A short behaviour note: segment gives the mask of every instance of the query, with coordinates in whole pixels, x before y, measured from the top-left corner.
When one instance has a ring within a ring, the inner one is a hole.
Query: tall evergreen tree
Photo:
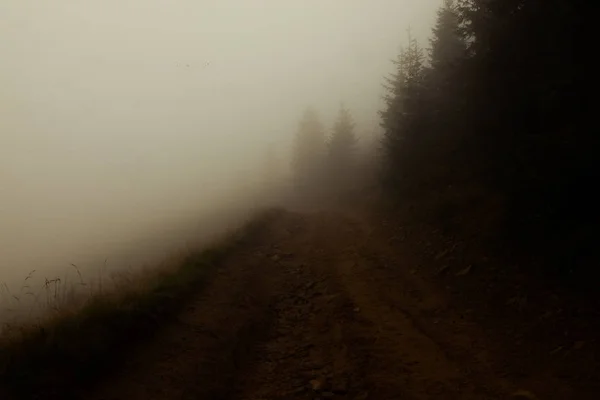
[[[335,185],[344,190],[350,184],[350,180],[352,176],[352,169],[355,165],[357,138],[355,132],[355,123],[349,110],[341,104],[337,119],[334,125],[332,134],[328,144],[328,167],[330,175]]]
[[[460,19],[459,10],[454,0],[444,0],[443,6],[438,10],[436,23],[432,31],[430,58],[431,68],[436,71],[447,71],[455,69],[460,62],[464,59],[467,47],[465,41],[460,25]]]
[[[584,43],[594,36],[591,32],[593,13],[590,5],[563,0],[461,0],[459,4],[461,22],[469,41],[469,57],[461,68],[460,78],[464,97],[469,102],[461,116],[469,136],[462,147],[475,157],[472,169],[480,171],[480,182],[505,196],[507,205],[506,233],[511,239],[530,248],[534,244],[541,244],[541,248],[548,247],[548,240],[562,241],[564,232],[573,232],[577,224],[582,225],[595,207],[589,183],[593,178],[596,136],[589,127],[591,114],[583,112],[590,107],[588,97],[581,94],[591,73],[585,68],[591,64],[582,55],[589,47]],[[570,206],[574,198],[580,199],[577,207]],[[582,236],[577,243],[586,243]]]
[[[338,169],[345,169],[351,167],[356,150],[357,138],[355,132],[355,123],[349,110],[342,105],[339,110],[338,117],[334,125],[332,134],[328,146],[330,162]]]
[[[432,37],[430,41],[430,67],[427,74],[428,98],[432,112],[443,123],[447,123],[446,119],[461,106],[461,96],[457,95],[461,87],[457,84],[459,80],[457,73],[467,55],[467,46],[464,33],[461,29],[459,9],[454,0],[445,0],[443,6],[438,10],[436,23],[432,31]]]
[[[432,36],[430,40],[430,62],[425,72],[424,95],[425,99],[424,108],[421,112],[426,121],[425,132],[420,143],[421,149],[414,150],[427,155],[427,168],[420,168],[422,175],[428,175],[427,179],[433,186],[438,185],[441,180],[448,184],[453,180],[471,173],[464,163],[453,162],[458,158],[465,157],[462,153],[457,151],[459,145],[461,133],[465,130],[461,112],[466,108],[461,77],[462,68],[467,56],[467,43],[461,25],[459,10],[455,0],[444,0],[443,5],[438,9],[436,23],[432,31]]]
[[[422,133],[422,126],[424,121],[422,117],[424,94],[424,53],[417,41],[409,33],[408,46],[402,49],[397,59],[393,61],[397,69],[396,73],[386,79],[387,83],[385,86],[389,93],[385,96],[386,108],[380,113],[382,120],[381,125],[383,129],[383,144],[386,160],[386,177],[397,183],[401,176],[405,172],[400,164],[409,159],[404,151],[408,147],[410,141],[418,140],[418,136]]]

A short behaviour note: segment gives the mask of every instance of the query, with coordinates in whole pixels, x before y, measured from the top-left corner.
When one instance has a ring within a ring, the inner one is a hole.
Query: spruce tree
[[[328,166],[332,180],[341,190],[349,186],[352,175],[352,170],[355,162],[357,138],[355,132],[355,123],[349,110],[342,105],[339,111],[328,146]]]
[[[438,10],[436,23],[432,31],[430,58],[431,69],[438,71],[442,71],[454,69],[463,60],[466,50],[466,43],[460,27],[460,18],[458,8],[454,0],[445,0],[443,6]]]
[[[381,124],[383,131],[383,145],[386,161],[385,172],[390,184],[397,185],[406,171],[402,164],[410,159],[406,150],[410,147],[409,143],[417,140],[423,129],[424,91],[424,53],[417,41],[409,33],[408,46],[402,49],[398,57],[394,62],[397,70],[391,77],[386,79],[387,83],[385,86],[389,93],[385,96],[386,108],[380,114],[382,119]]]
[[[459,89],[457,72],[466,58],[467,46],[463,32],[461,31],[459,10],[454,0],[445,0],[443,6],[437,11],[437,20],[432,32],[432,37],[430,41],[430,65],[427,76],[427,86],[429,105],[435,115],[445,123],[445,119],[458,109],[460,105],[460,97],[457,92]]]

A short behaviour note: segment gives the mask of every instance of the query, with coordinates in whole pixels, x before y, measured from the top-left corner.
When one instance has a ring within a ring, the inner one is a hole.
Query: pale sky
[[[354,114],[360,133],[371,132],[376,125],[384,76],[393,70],[392,64],[409,26],[425,46],[439,0],[0,0],[0,261],[0,281],[27,274],[26,269],[43,268],[42,263],[74,263],[65,255],[92,247],[100,252],[110,252],[104,243],[121,242],[143,232],[146,226],[193,212],[201,203],[207,209],[240,173],[250,174],[269,143],[276,143],[281,152],[286,151],[304,107],[311,105],[318,109],[329,127],[342,100]]]

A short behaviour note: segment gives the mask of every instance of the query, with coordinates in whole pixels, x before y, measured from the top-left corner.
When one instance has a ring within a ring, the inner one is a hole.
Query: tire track
[[[355,323],[355,306],[332,277],[328,270],[321,267],[326,258],[322,248],[315,242],[313,221],[302,216],[290,214],[288,224],[297,229],[287,239],[279,243],[279,251],[293,257],[280,262],[280,267],[284,272],[283,290],[275,306],[277,316],[272,334],[260,348],[254,367],[245,375],[240,377],[238,387],[233,399],[272,399],[367,398],[368,392],[364,378],[366,354],[356,346],[353,327]],[[298,231],[302,231],[302,235],[297,235]]]
[[[91,399],[183,399],[250,400],[340,399],[357,400],[506,399],[511,386],[495,374],[489,363],[480,331],[466,322],[455,324],[456,315],[433,287],[410,273],[409,259],[381,245],[381,241],[354,219],[334,213],[305,214],[282,212],[249,245],[236,250],[209,288],[192,303],[187,311],[150,344],[135,354],[112,381],[106,383]]]

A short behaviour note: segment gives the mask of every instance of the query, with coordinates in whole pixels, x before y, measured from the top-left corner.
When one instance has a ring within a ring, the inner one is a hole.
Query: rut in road
[[[235,251],[214,280],[173,323],[140,349],[102,385],[83,397],[93,399],[262,399],[505,399],[514,388],[495,373],[489,361],[481,331],[449,308],[442,296],[411,272],[409,261],[391,251],[358,220],[341,214],[323,213],[304,214],[281,211],[260,234]]]

